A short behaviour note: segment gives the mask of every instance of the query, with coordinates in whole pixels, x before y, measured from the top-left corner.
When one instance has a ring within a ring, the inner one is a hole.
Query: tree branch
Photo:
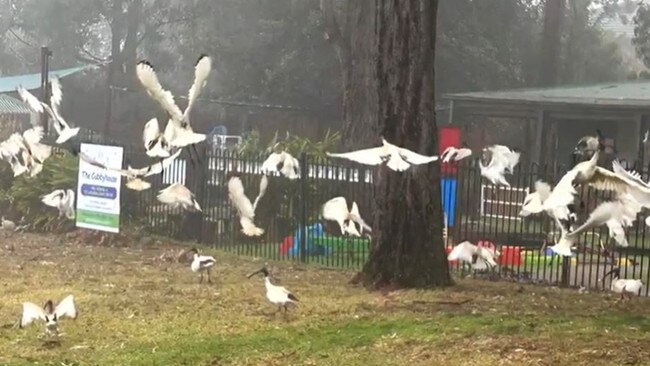
[[[32,44],[25,40],[17,34],[15,32],[13,29],[9,28],[8,31],[10,33],[19,41],[29,47],[35,48],[36,46]]]
[[[99,62],[105,62],[108,60],[102,60],[98,58],[93,57],[92,55],[88,55],[88,57],[85,56],[81,54],[77,54],[73,57],[77,60],[87,64],[95,64]]]
[[[87,56],[77,55],[80,57],[77,57],[78,59],[86,62],[89,61],[93,63],[100,62],[105,62],[109,60],[109,59],[98,57],[94,55],[89,51],[84,48],[83,46],[79,46],[79,50],[84,54]]]

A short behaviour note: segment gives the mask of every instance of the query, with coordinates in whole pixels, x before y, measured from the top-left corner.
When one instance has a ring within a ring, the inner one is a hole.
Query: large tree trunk
[[[115,86],[115,82],[120,72],[120,68],[122,64],[121,59],[121,45],[123,30],[123,24],[122,17],[124,0],[113,0],[111,12],[111,59],[108,67],[106,100],[106,116],[103,131],[104,137],[109,137],[111,124],[113,119],[114,96],[112,88]]]
[[[376,65],[373,58],[376,53],[376,40],[373,36],[375,24],[375,4],[373,0],[344,1],[338,0],[321,0],[321,10],[324,16],[326,36],[334,48],[340,63],[341,77],[343,92],[343,116],[342,143],[344,149],[358,148],[362,146],[368,146],[376,142],[378,134],[373,122],[377,117],[377,91],[375,73]]]
[[[364,79],[351,85],[353,89],[376,86],[376,101],[363,100],[359,103],[351,97],[357,94],[346,91],[349,106],[364,103],[371,113],[377,112],[375,120],[353,121],[366,130],[376,131],[374,144],[380,144],[379,136],[385,137],[388,141],[416,152],[429,155],[436,154],[437,136],[434,109],[434,59],[437,0],[376,0],[373,14],[376,23],[366,35],[366,42],[377,47],[365,61],[371,63],[364,67],[357,66]],[[359,277],[367,285],[375,288],[391,285],[402,287],[425,287],[450,285],[451,281],[442,238],[442,220],[438,164],[413,166],[405,172],[399,174],[382,165],[375,177],[375,211],[371,254]],[[372,73],[375,80],[371,82],[363,81]],[[353,70],[352,79],[356,76]]]
[[[540,78],[539,83],[542,86],[554,86],[558,80],[561,46],[561,29],[565,6],[565,0],[546,0],[544,7],[544,25],[542,37]]]

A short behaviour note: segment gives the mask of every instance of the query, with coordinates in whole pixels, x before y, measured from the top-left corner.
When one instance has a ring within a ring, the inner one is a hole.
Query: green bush
[[[31,228],[35,230],[50,230],[61,227],[62,223],[58,218],[58,211],[54,208],[46,206],[41,202],[41,197],[57,189],[73,189],[76,193],[76,185],[78,170],[78,158],[64,152],[63,154],[54,154],[45,161],[43,169],[38,175],[32,178],[25,174],[15,178],[7,164],[3,164],[3,170],[9,170],[2,177],[12,177],[12,184],[8,187],[4,180],[0,180],[2,187],[2,200],[10,203],[14,216],[19,218],[24,216],[26,220],[32,224]]]

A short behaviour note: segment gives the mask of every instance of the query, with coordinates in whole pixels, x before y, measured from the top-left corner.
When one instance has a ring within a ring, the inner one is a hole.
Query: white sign
[[[119,233],[121,175],[116,172],[103,169],[92,165],[79,158],[79,168],[77,196],[76,226],[91,229]],[[89,144],[81,144],[80,152],[109,168],[122,169],[123,147]]]

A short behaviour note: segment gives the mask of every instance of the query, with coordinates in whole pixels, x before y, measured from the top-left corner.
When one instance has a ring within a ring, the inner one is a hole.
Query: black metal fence
[[[242,156],[232,151],[218,150],[204,143],[199,149],[199,159],[190,159],[186,150],[164,173],[151,178],[152,188],[143,192],[122,190],[122,221],[139,224],[155,234],[181,240],[191,240],[241,254],[274,259],[291,260],[331,267],[360,268],[365,262],[370,252],[370,237],[355,238],[342,235],[338,224],[321,219],[321,206],[334,197],[344,196],[348,203],[357,202],[362,217],[371,225],[373,205],[373,170],[344,162],[301,156],[300,161],[303,174],[299,179],[291,180],[277,175],[269,177],[269,186],[256,211],[255,223],[266,231],[261,237],[250,238],[242,234],[238,214],[229,201],[226,175],[234,169],[240,173],[248,197],[253,201],[258,194],[261,177],[261,166],[266,156]],[[498,278],[597,289],[609,288],[611,280],[599,281],[613,267],[621,267],[621,277],[640,279],[647,285],[650,281],[650,238],[646,238],[646,228],[643,215],[639,215],[634,226],[627,230],[628,248],[617,247],[611,244],[606,228],[602,227],[586,233],[576,243],[577,249],[574,257],[566,258],[553,255],[548,247],[556,242],[560,235],[552,220],[543,213],[523,218],[519,214],[523,201],[538,179],[554,185],[566,171],[565,167],[518,166],[508,179],[512,187],[495,187],[481,177],[477,162],[469,159],[458,164],[440,166],[441,197],[445,220],[445,241],[448,249],[465,240],[480,245],[493,247],[500,252],[497,268],[485,275]],[[203,213],[190,213],[167,207],[155,199],[159,190],[174,182],[183,183],[194,193],[202,208]],[[585,188],[580,193],[581,203],[578,208],[579,222],[583,222],[594,208],[610,195]],[[152,163],[141,148],[126,147],[125,162],[139,168]],[[81,140],[94,143],[107,142],[100,136],[86,130]],[[460,269],[458,263],[450,263],[453,269]],[[642,294],[648,296],[648,287],[644,286]]]
[[[338,224],[321,219],[321,206],[331,198],[342,196],[350,203],[357,202],[362,216],[371,224],[373,204],[373,170],[306,156],[299,157],[304,175],[294,181],[280,176],[271,176],[266,194],[259,202],[254,222],[266,231],[262,236],[253,238],[242,235],[237,213],[228,199],[226,173],[235,170],[240,173],[247,195],[252,202],[258,194],[261,177],[260,167],[266,156],[243,157],[234,152],[204,148],[199,161],[194,162],[183,156],[160,176],[154,177],[152,189],[141,193],[126,191],[122,201],[132,207],[124,211],[141,219],[155,233],[179,239],[192,240],[241,254],[274,259],[292,260],[332,267],[361,268],[369,254],[369,237],[353,238],[341,234]],[[576,242],[577,250],[574,257],[565,258],[554,255],[548,247],[556,242],[560,235],[553,222],[543,213],[523,218],[518,215],[524,199],[531,191],[536,180],[543,180],[553,185],[565,173],[565,169],[534,166],[526,169],[519,167],[508,177],[511,187],[495,187],[483,179],[475,161],[467,161],[457,165],[441,167],[441,196],[445,217],[445,241],[449,249],[465,239],[479,245],[492,246],[500,252],[499,266],[487,275],[506,279],[599,289],[609,287],[611,281],[600,282],[603,275],[615,266],[621,267],[621,277],[641,279],[646,285],[650,280],[650,240],[646,239],[644,217],[640,216],[633,227],[627,231],[629,247],[623,248],[612,245],[606,228],[599,228],[585,234]],[[188,213],[168,208],[156,200],[157,191],[168,184],[179,181],[194,192],[203,209],[203,213]],[[578,209],[579,221],[584,221],[597,204],[608,198],[607,194],[584,188],[580,195],[582,203]],[[150,160],[143,153],[127,152],[126,157],[135,165],[143,165]],[[459,264],[451,263],[453,269],[459,269]],[[642,294],[649,294],[646,286]]]
[[[349,204],[356,202],[363,217],[370,218],[373,189],[371,171],[338,165],[316,158],[300,157],[301,169],[306,173],[294,181],[278,175],[270,175],[265,195],[261,198],[255,213],[255,224],[266,231],[259,237],[248,237],[243,234],[236,209],[230,204],[227,188],[227,174],[232,171],[238,171],[244,184],[246,194],[252,202],[258,194],[262,174],[260,170],[266,156],[243,157],[232,151],[204,149],[198,162],[192,163],[189,157],[180,156],[162,175],[153,177],[151,189],[141,193],[135,200],[123,198],[124,202],[138,202],[127,211],[133,216],[143,218],[145,225],[153,232],[178,239],[193,240],[209,245],[242,254],[279,259],[285,259],[336,267],[361,267],[369,254],[369,237],[353,238],[341,235],[338,223],[321,220],[321,206],[330,199],[341,196],[345,197]],[[173,182],[183,183],[195,194],[202,208],[202,213],[190,213],[172,209],[155,200],[158,190]],[[126,152],[128,160],[146,160],[141,153]]]

